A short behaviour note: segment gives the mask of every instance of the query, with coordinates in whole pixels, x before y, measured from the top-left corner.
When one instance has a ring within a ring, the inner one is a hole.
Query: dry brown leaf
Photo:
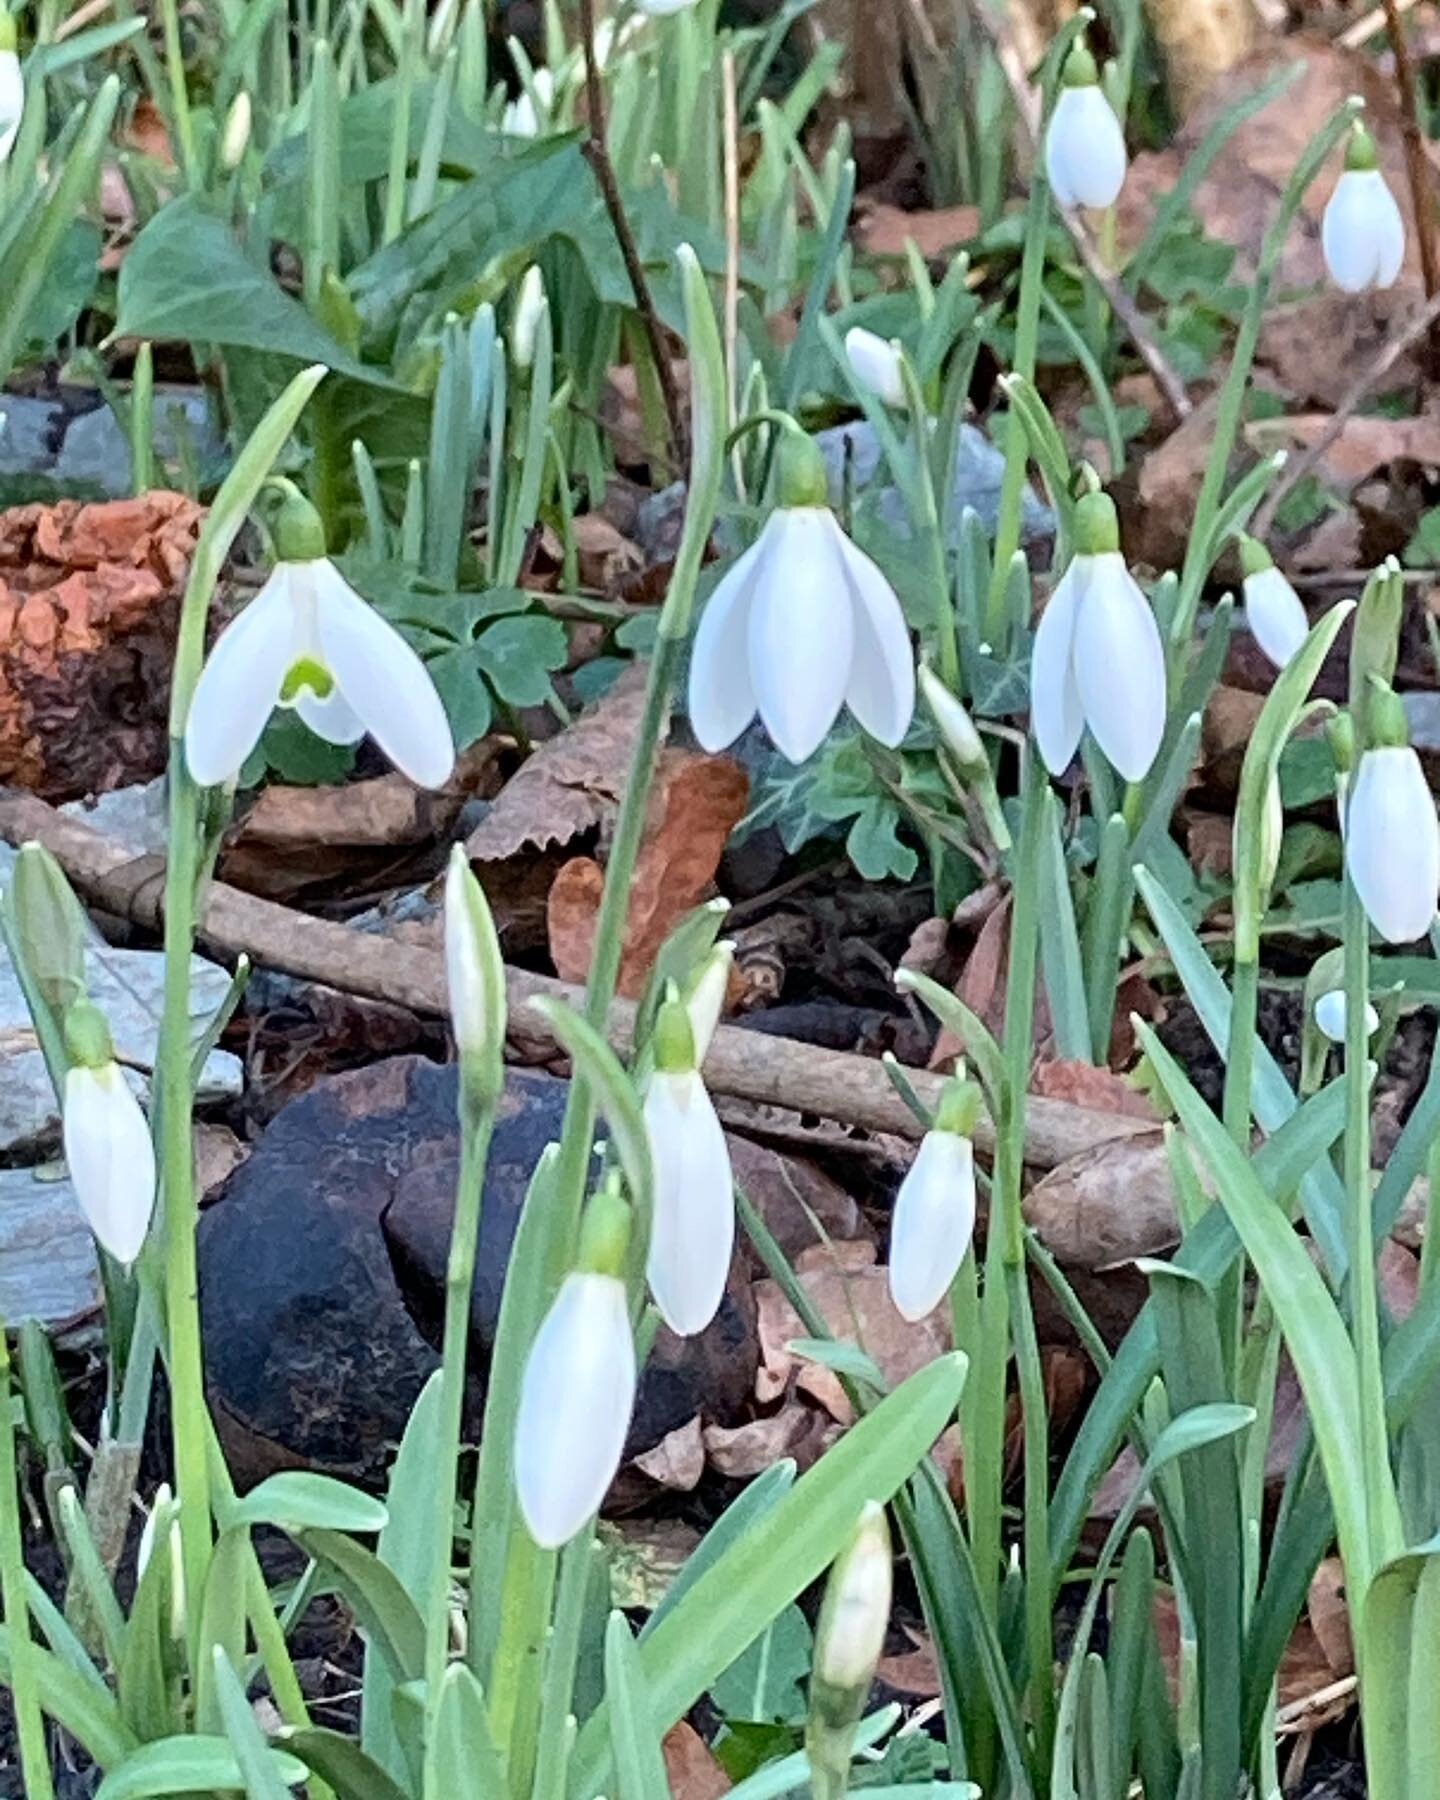
[[[178,605],[204,511],[184,495],[158,490],[131,499],[96,503],[69,501],[19,507],[0,513],[0,780],[31,789],[48,799],[63,800],[151,778],[164,768],[167,754],[166,709]]]
[[[1066,1431],[1087,1391],[1089,1364],[1087,1355],[1077,1348],[1049,1346],[1041,1351],[1047,1430],[1052,1443]],[[1007,1398],[1003,1461],[1007,1479],[1015,1479],[1023,1465],[1025,1430],[1023,1407],[1019,1393],[1012,1391]]]
[[[883,1656],[876,1669],[876,1679],[896,1693],[916,1700],[935,1698],[940,1692],[938,1665],[933,1642],[926,1636],[907,1627],[906,1633],[912,1647],[908,1651]]]
[[[174,167],[174,158],[165,121],[157,106],[148,96],[142,96],[133,108],[123,136],[129,146],[169,167]]]
[[[1031,1077],[1030,1090],[1035,1094],[1066,1101],[1094,1111],[1112,1113],[1159,1123],[1149,1098],[1112,1070],[1074,1059],[1057,1059],[1038,1062]]]
[[[567,729],[539,746],[499,794],[485,819],[472,832],[465,847],[473,862],[499,862],[521,851],[566,844],[612,821],[625,783],[644,701],[646,670],[638,665],[624,671],[607,693]]]
[[[1218,813],[1196,811],[1182,814],[1187,857],[1197,874],[1227,875],[1231,872],[1233,851],[1233,828],[1231,819]]]
[[[1180,1238],[1172,1179],[1162,1134],[1158,1131],[1130,1139],[1118,1140],[1070,1158],[1047,1173],[1033,1185],[1023,1203],[1026,1220],[1062,1267],[1098,1271],[1172,1250]]]
[[[682,1720],[669,1729],[662,1740],[667,1784],[673,1800],[719,1800],[719,1796],[729,1792],[732,1785],[729,1778],[702,1738],[687,1721]]]
[[[697,1415],[681,1427],[670,1432],[653,1448],[633,1459],[633,1465],[661,1486],[672,1491],[689,1492],[697,1486],[704,1472],[705,1456],[700,1421]]]
[[[1430,466],[1440,463],[1440,415],[1432,411],[1408,418],[1361,415],[1347,418],[1339,436],[1323,451],[1318,473],[1330,482],[1349,491],[1377,470],[1403,459]],[[1269,454],[1281,449],[1307,448],[1331,426],[1331,414],[1323,413],[1278,418],[1256,423],[1247,429],[1247,439],[1260,454]]]
[[[631,885],[618,989],[632,998],[640,993],[663,941],[675,924],[706,895],[730,833],[743,814],[748,784],[743,770],[730,759],[677,750],[664,752],[659,760],[644,836]],[[600,865],[587,858],[576,858],[562,868],[552,889],[547,910],[551,958],[561,979],[580,982],[588,975],[604,878]]]
[[[842,1274],[860,1269],[873,1268],[877,1261],[877,1247],[872,1238],[848,1241],[832,1241],[828,1243],[811,1243],[794,1258],[793,1265],[797,1273],[817,1272]]]
[[[787,1258],[793,1263],[818,1241],[818,1231],[832,1242],[857,1240],[869,1230],[857,1203],[838,1182],[815,1162],[787,1154],[739,1133],[728,1133],[727,1138],[735,1177]]]
[[[1338,1557],[1330,1556],[1321,1562],[1311,1582],[1307,1603],[1309,1621],[1328,1665],[1331,1680],[1355,1673],[1355,1664],[1343,1565]]]
[[[865,205],[856,224],[855,236],[862,248],[874,256],[904,256],[907,240],[913,240],[921,255],[928,259],[940,257],[977,237],[982,229],[979,208],[961,205],[936,210],[911,212],[883,202]]]
[[[1231,793],[1237,788],[1242,763],[1266,696],[1221,684],[1213,690],[1202,719],[1201,763],[1206,784]]]
[[[857,1344],[876,1362],[890,1386],[895,1386],[950,1348],[944,1307],[917,1323],[906,1322],[890,1301],[887,1270],[874,1267],[838,1271],[832,1267],[808,1270],[798,1277],[811,1303],[817,1307],[833,1337]],[[786,1348],[789,1342],[809,1335],[777,1284],[767,1280],[756,1285],[761,1360],[756,1379],[756,1396],[763,1403],[775,1400],[793,1380],[797,1391],[810,1394],[840,1423],[849,1424],[854,1416],[837,1375],[822,1365],[798,1359]]]
[[[573,524],[573,537],[577,553],[580,581],[585,588],[608,594],[618,593],[628,577],[639,572],[644,567],[644,557],[639,547],[601,512],[591,512],[578,517]]]
[[[732,1479],[745,1479],[763,1472],[781,1458],[792,1458],[802,1472],[811,1466],[841,1431],[827,1413],[801,1399],[791,1399],[775,1412],[733,1428],[707,1424],[703,1430],[703,1441],[711,1467],[721,1476]]]

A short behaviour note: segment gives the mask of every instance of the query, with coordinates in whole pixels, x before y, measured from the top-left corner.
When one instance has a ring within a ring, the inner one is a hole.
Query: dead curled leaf
[[[618,986],[622,995],[638,996],[664,939],[675,924],[703,898],[714,877],[728,837],[743,814],[748,785],[743,769],[727,758],[669,749],[659,757],[645,832],[631,885]],[[576,858],[562,867],[551,890],[546,912],[552,961],[560,978],[580,983],[588,974],[605,875],[599,864],[590,858]]]
[[[1158,1131],[1116,1141],[1077,1154],[1046,1173],[1031,1188],[1024,1202],[1024,1217],[1062,1267],[1098,1271],[1172,1250],[1180,1238],[1170,1166],[1162,1134]]]
[[[1069,1102],[1096,1112],[1107,1112],[1159,1123],[1149,1099],[1122,1076],[1109,1069],[1078,1060],[1057,1059],[1039,1062],[1033,1073],[1030,1085],[1032,1093]]]
[[[153,778],[166,761],[166,712],[176,613],[204,510],[181,494],[158,490],[130,499],[88,504],[70,500],[19,507],[0,513],[0,779],[57,801]]]
[[[717,1474],[730,1479],[745,1479],[759,1474],[784,1457],[792,1459],[801,1472],[810,1467],[839,1435],[842,1429],[820,1408],[799,1398],[787,1401],[775,1412],[732,1428],[709,1424],[703,1428],[703,1441],[710,1465]]]
[[[633,1459],[633,1465],[663,1488],[678,1492],[689,1492],[698,1485],[705,1469],[705,1451],[699,1417],[696,1416],[665,1436],[656,1446]]]
[[[732,1784],[719,1763],[694,1727],[682,1720],[669,1729],[662,1740],[667,1785],[673,1800],[719,1800],[719,1796],[729,1792]]]

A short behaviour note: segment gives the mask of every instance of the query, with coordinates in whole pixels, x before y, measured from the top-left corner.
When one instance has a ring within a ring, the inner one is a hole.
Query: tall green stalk
[[[5,1323],[0,1319],[0,1471],[0,1595],[3,1599],[9,1666],[9,1676],[24,1791],[31,1800],[53,1800],[53,1788],[35,1670],[33,1666],[30,1617],[26,1596],[11,1388],[11,1363]]]

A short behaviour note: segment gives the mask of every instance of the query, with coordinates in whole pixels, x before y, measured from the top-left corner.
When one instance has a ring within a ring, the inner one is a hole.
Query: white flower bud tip
[[[63,1112],[63,1146],[70,1177],[88,1225],[105,1250],[121,1264],[129,1266],[141,1252],[150,1223],[156,1194],[156,1165],[149,1125],[119,1066],[113,1060],[98,1067],[75,1066],[66,1075]]]
[[[687,1071],[655,1070],[645,1096],[644,1113],[654,1170],[655,1194],[647,1268],[648,1284],[665,1321],[679,1336],[695,1335],[711,1323],[723,1298],[734,1242],[733,1173],[724,1134],[701,1076],[693,1068]]]
[[[1344,1043],[1346,1034],[1347,1010],[1346,996],[1343,989],[1334,989],[1323,994],[1315,1001],[1314,1014],[1317,1027],[1325,1037],[1336,1043]],[[1371,1036],[1378,1030],[1380,1022],[1376,1008],[1367,1003],[1365,1011],[1366,1036]]]
[[[1262,652],[1278,668],[1283,668],[1303,644],[1309,634],[1309,622],[1303,605],[1291,584],[1280,570],[1273,565],[1245,576],[1242,584],[1247,624]]]
[[[893,1573],[890,1539],[883,1508],[872,1501],[865,1506],[853,1540],[835,1564],[827,1586],[817,1630],[814,1666],[815,1678],[831,1688],[846,1691],[869,1687],[884,1647],[891,1606]]]
[[[1424,938],[1435,916],[1440,885],[1440,830],[1434,801],[1416,751],[1407,745],[1387,745],[1365,751],[1350,785],[1346,809],[1344,842],[1346,869],[1370,921],[1383,938],[1394,945]]]
[[[532,264],[523,277],[515,304],[512,328],[512,351],[517,368],[528,369],[534,364],[537,339],[541,318],[548,305],[542,276],[539,267]]]
[[[490,910],[462,845],[453,846],[446,877],[444,907],[444,944],[449,1004],[456,1046],[462,1058],[483,1056],[494,1060],[502,1056],[506,1017],[503,961]]]
[[[848,362],[856,379],[886,405],[897,408],[904,406],[906,397],[901,371],[901,351],[897,341],[887,341],[867,329],[856,326],[847,331],[844,342]]]

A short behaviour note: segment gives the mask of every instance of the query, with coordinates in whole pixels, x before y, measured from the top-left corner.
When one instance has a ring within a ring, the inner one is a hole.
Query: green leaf
[[[214,1652],[214,1675],[221,1715],[240,1771],[247,1800],[292,1800],[287,1791],[290,1782],[281,1778],[276,1766],[277,1753],[271,1750],[259,1725],[240,1680],[224,1651],[217,1646]],[[293,1766],[293,1759],[285,1758],[286,1765]]]
[[[857,1344],[849,1341],[811,1338],[798,1338],[787,1343],[788,1351],[807,1360],[816,1362],[840,1375],[867,1383],[883,1395],[888,1387],[884,1374],[872,1357]]]
[[[340,371],[361,381],[388,388],[397,386],[383,371],[358,361],[262,268],[251,261],[239,244],[229,222],[197,196],[184,195],[168,203],[142,228],[120,269],[116,334],[162,340],[195,341],[279,354]]]
[[[639,1648],[650,1684],[655,1727],[661,1731],[680,1718],[784,1608],[820,1575],[847,1542],[859,1507],[869,1500],[887,1502],[927,1454],[954,1413],[965,1378],[964,1356],[942,1356],[906,1381],[853,1426],[837,1444],[707,1570]],[[602,1705],[583,1728],[574,1760],[575,1786],[603,1792],[609,1764],[607,1707]]]
[[[639,1653],[623,1612],[613,1611],[607,1623],[604,1657],[611,1746],[617,1778],[616,1791],[619,1800],[669,1800],[670,1792],[660,1734],[656,1728],[648,1684]]]
[[[494,710],[490,691],[481,672],[480,663],[474,647],[464,646],[448,650],[428,660],[426,665],[444,705],[457,747],[464,748],[478,740],[490,728]]]
[[[332,1585],[348,1602],[373,1646],[384,1656],[399,1684],[420,1679],[423,1668],[425,1634],[422,1618],[396,1574],[371,1552],[344,1535],[321,1530],[298,1533],[299,1544],[323,1569]]]
[[[715,1683],[711,1690],[712,1703],[727,1720],[792,1725],[803,1723],[808,1708],[803,1684],[810,1669],[813,1639],[810,1627],[799,1607],[791,1603],[772,1622],[767,1629]]]
[[[37,1644],[30,1649],[30,1664],[44,1712],[80,1744],[97,1765],[104,1770],[122,1761],[134,1748],[137,1741],[110,1695],[98,1691],[91,1681]],[[10,1683],[9,1628],[0,1624],[0,1683]]]
[[[1435,1702],[1440,1689],[1440,1536],[1382,1566],[1364,1595],[1360,1632],[1361,1657],[1367,1680],[1364,1715],[1367,1767],[1371,1792],[1377,1796],[1418,1796],[1428,1788],[1440,1763],[1440,1709]]]
[[[802,1750],[786,1756],[770,1760],[740,1781],[731,1791],[734,1800],[775,1800],[810,1784],[809,1756]],[[868,1750],[889,1733],[900,1716],[900,1707],[891,1704],[861,1721],[855,1732],[854,1747],[856,1751]],[[978,1791],[965,1784],[959,1784],[971,1800],[979,1800]],[[910,1790],[916,1800],[920,1800],[926,1791],[922,1788],[919,1795]],[[962,1800],[962,1795],[956,1795],[953,1800]],[[867,1790],[872,1800],[874,1790]]]
[[[1061,837],[1059,800],[1052,790],[1047,790],[1039,872],[1042,901],[1039,911],[1040,941],[1045,988],[1055,1032],[1059,1056],[1088,1063],[1091,1059],[1091,1029],[1073,900]]]
[[[501,698],[514,706],[534,706],[544,704],[551,692],[550,673],[565,666],[569,653],[565,629],[561,621],[539,614],[499,618],[481,633],[473,651],[481,671],[489,677]]]
[[[292,1534],[305,1529],[356,1533],[380,1532],[388,1521],[384,1503],[334,1478],[309,1471],[286,1471],[267,1477],[235,1504],[225,1520],[226,1529],[269,1524]]]
[[[426,1791],[445,1796],[473,1795],[475,1800],[506,1800],[508,1789],[502,1760],[492,1738],[484,1697],[479,1682],[466,1665],[452,1661],[443,1675],[433,1741],[427,1756]]]
[[[149,1800],[152,1796],[192,1795],[217,1791],[227,1793],[246,1791],[246,1782],[234,1748],[227,1739],[216,1736],[175,1736],[148,1743],[133,1752],[107,1774],[96,1791],[95,1800]],[[275,1782],[270,1792],[291,1800],[287,1790],[305,1779],[306,1766],[281,1751],[263,1749]]]
[[[125,1631],[116,1684],[119,1703],[124,1717],[139,1738],[146,1741],[164,1738],[177,1725],[175,1693],[168,1667],[172,1601],[172,1560],[169,1550],[169,1534],[178,1515],[178,1502],[157,1503],[153,1517],[153,1552],[136,1589]]]
[[[438,1455],[442,1373],[437,1369],[428,1379],[414,1405],[389,1476],[386,1500],[387,1517],[376,1548],[377,1557],[410,1596],[423,1596],[433,1563],[434,1508],[430,1502],[430,1483]],[[362,1678],[361,1743],[364,1750],[387,1770],[397,1782],[409,1781],[409,1771],[394,1729],[392,1711],[394,1680],[389,1663],[380,1655],[366,1657]]]
[[[383,1768],[362,1750],[353,1737],[326,1727],[285,1728],[277,1737],[277,1742],[331,1789],[339,1800],[412,1800],[408,1789],[399,1785]]]
[[[706,1573],[733,1544],[747,1532],[790,1491],[796,1477],[796,1464],[785,1457],[773,1464],[743,1489],[709,1529],[642,1628],[640,1635],[642,1643],[680,1602],[700,1577]]]
[[[303,786],[336,785],[344,781],[354,768],[356,753],[353,746],[331,744],[310,731],[296,712],[282,708],[274,714],[262,737],[261,742],[242,772],[240,783],[241,787],[258,786],[268,769],[285,782]]]

